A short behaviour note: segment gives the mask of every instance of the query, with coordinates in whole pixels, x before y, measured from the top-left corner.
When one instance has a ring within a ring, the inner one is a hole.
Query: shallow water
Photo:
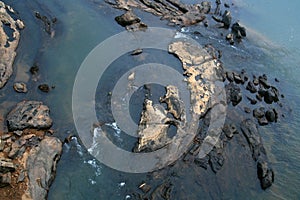
[[[286,118],[280,118],[279,123],[260,128],[267,152],[275,172],[275,181],[272,187],[266,191],[262,191],[256,178],[254,164],[250,162],[238,169],[237,174],[245,174],[231,180],[223,180],[209,171],[205,172],[207,181],[212,189],[207,193],[206,188],[201,186],[202,182],[197,183],[183,178],[175,179],[178,183],[182,181],[185,185],[184,190],[192,198],[214,198],[218,197],[223,199],[242,198],[251,199],[255,198],[264,199],[300,199],[300,193],[298,187],[300,183],[300,149],[299,122],[300,107],[298,103],[300,83],[298,77],[300,60],[298,56],[300,52],[300,26],[297,21],[298,15],[297,9],[300,5],[299,1],[286,2],[266,0],[262,2],[257,0],[249,2],[238,0],[233,0],[234,5],[232,9],[233,17],[248,27],[248,36],[246,40],[235,48],[231,47],[218,36],[206,30],[202,32],[209,34],[209,38],[197,38],[201,44],[212,43],[223,51],[223,60],[225,68],[240,71],[243,67],[250,74],[267,74],[270,80],[276,77],[280,80],[279,88],[285,95],[285,107]],[[63,139],[71,134],[77,135],[73,123],[71,104],[74,79],[82,61],[93,48],[108,37],[125,30],[114,22],[114,17],[122,13],[109,7],[100,1],[70,0],[35,1],[31,0],[21,2],[14,0],[5,2],[10,4],[18,11],[21,18],[25,21],[26,29],[22,32],[22,36],[15,65],[16,73],[2,91],[0,109],[6,112],[17,102],[23,99],[43,100],[50,107],[55,123],[53,128],[59,138]],[[135,191],[142,180],[147,180],[147,174],[130,174],[119,172],[109,168],[94,160],[75,137],[72,142],[64,147],[64,152],[58,165],[56,178],[49,192],[49,199],[123,199]],[[42,23],[34,18],[34,11],[44,12],[49,16],[58,17],[58,22],[55,26],[55,37],[51,38],[42,30]],[[26,94],[17,94],[12,91],[12,85],[14,81],[28,81],[30,93]],[[149,26],[155,26],[166,27],[166,23],[151,15],[140,13]],[[36,82],[31,80],[28,71],[35,61],[40,65],[40,76]],[[44,94],[37,90],[37,85],[45,82],[56,87],[48,94]],[[161,61],[168,57],[168,62],[180,67],[180,63],[167,55],[161,54]],[[224,182],[228,184],[229,188],[218,188],[218,182]],[[197,26],[183,31],[187,34],[193,30],[203,30]],[[124,58],[127,65],[139,63],[128,61],[128,56]],[[109,123],[114,122],[107,116],[102,116]],[[107,126],[112,132],[117,133],[113,126]],[[109,91],[109,84],[100,95]],[[116,66],[125,61],[121,59],[115,63]],[[183,169],[179,173],[183,173],[194,173]],[[231,59],[233,53],[241,56]],[[136,109],[140,109],[140,102],[134,102],[138,105]],[[225,167],[225,171],[232,172]]]

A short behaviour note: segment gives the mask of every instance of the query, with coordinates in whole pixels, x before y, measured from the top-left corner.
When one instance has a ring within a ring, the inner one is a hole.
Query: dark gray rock
[[[271,103],[276,102],[280,99],[278,99],[279,94],[277,89],[273,87],[271,88],[265,92],[263,96],[264,96],[264,101],[269,104],[273,104]]]
[[[228,138],[232,138],[234,134],[237,134],[238,132],[238,131],[235,125],[233,124],[225,124],[225,127],[224,125],[223,131]]]
[[[17,182],[20,183],[18,182],[23,182],[25,178],[25,172],[23,171],[21,171],[18,177],[18,178]]]
[[[271,169],[266,161],[262,160],[263,161],[258,161],[257,166],[257,171],[258,177],[260,181],[262,189],[266,189],[270,187],[274,181],[274,173],[272,169]]]
[[[269,81],[267,80],[267,76],[265,75],[261,76],[259,76],[258,81],[259,79],[259,84],[266,89],[269,89],[270,88],[270,84],[266,81]]]
[[[233,72],[234,81],[238,84],[244,84],[244,80],[242,79],[241,75],[235,72]]]
[[[241,124],[241,129],[247,141],[252,152],[252,156],[255,161],[257,160],[261,153],[263,147],[262,144],[261,137],[258,131],[257,125],[251,120],[249,119],[245,119]]]
[[[233,72],[226,72],[226,77],[229,82],[233,82],[234,80]]]
[[[8,126],[9,130],[13,131],[16,130],[22,130],[26,128],[30,128],[45,129],[50,128],[52,125],[52,120],[49,115],[49,108],[41,102],[35,101],[23,101],[19,103],[18,103],[16,107],[8,114],[7,118]]]
[[[231,28],[234,35],[239,39],[243,38],[241,37],[246,37],[246,29],[244,27],[240,26],[238,22],[237,22],[233,24]]]
[[[202,3],[201,1],[201,7],[200,12],[206,14],[208,14],[210,12],[211,8],[211,3],[207,1],[203,1]]]
[[[242,100],[242,95],[241,90],[238,86],[233,83],[229,83],[229,84],[225,86],[227,98],[227,103],[232,102],[233,107],[234,106],[238,105],[241,100]]]
[[[126,13],[116,17],[115,19],[119,25],[120,25],[124,27],[129,26],[134,24],[139,23],[141,22],[140,18],[138,18],[135,14],[134,15],[132,11],[127,11]]]
[[[57,138],[51,137],[46,136],[41,142],[38,146],[31,149],[26,164],[29,181],[28,189],[29,196],[33,199],[46,199],[47,193],[52,182],[54,178],[56,169],[56,165],[59,159],[62,152],[62,145],[61,141]]]
[[[259,125],[263,126],[268,125],[268,121],[266,117],[265,116],[263,117],[258,119],[258,121]]]
[[[256,93],[257,91],[257,89],[252,81],[249,81],[246,88],[248,90],[252,93]]]
[[[221,169],[223,165],[225,160],[223,155],[222,153],[218,153],[218,152],[214,150],[209,153],[209,163],[213,172],[216,173]]]
[[[39,90],[43,92],[48,93],[50,90],[50,86],[47,84],[40,84],[38,87]]]
[[[257,100],[250,97],[247,97],[247,98],[253,106],[254,105],[257,103]]]
[[[4,140],[0,139],[0,152],[3,151],[4,148],[6,143]]]
[[[225,10],[224,14],[222,16],[222,21],[224,25],[223,27],[227,29],[230,27],[232,19],[231,12],[227,10]]]
[[[203,158],[196,157],[194,161],[196,165],[205,169],[207,169],[209,164],[209,156],[206,156]]]
[[[265,109],[262,107],[258,108],[257,108],[253,110],[253,116],[258,119],[264,117],[265,113]]]
[[[274,109],[269,109],[271,110],[266,111],[265,115],[267,120],[270,122],[272,122],[276,121],[276,113]]]

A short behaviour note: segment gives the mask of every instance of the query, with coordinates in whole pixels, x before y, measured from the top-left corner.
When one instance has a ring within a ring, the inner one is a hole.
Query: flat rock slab
[[[30,199],[39,200],[46,199],[47,194],[51,184],[55,177],[56,165],[59,159],[62,152],[62,142],[58,138],[46,136],[37,147],[34,147],[30,152],[26,163],[27,173],[28,171],[29,184],[27,190],[22,199]]]
[[[8,128],[13,131],[16,130],[22,130],[26,128],[30,128],[45,129],[50,128],[52,125],[52,120],[50,117],[49,113],[50,111],[48,107],[41,102],[37,101],[23,101],[19,103],[18,103],[16,107],[8,114],[7,118]]]

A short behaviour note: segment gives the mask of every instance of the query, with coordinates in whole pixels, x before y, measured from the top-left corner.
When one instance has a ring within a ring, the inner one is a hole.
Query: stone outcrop
[[[13,72],[13,65],[16,55],[16,47],[17,49],[19,43],[20,35],[19,29],[23,29],[25,26],[23,22],[21,20],[17,19],[18,20],[13,19],[10,15],[10,13],[15,12],[13,9],[8,9],[8,6],[6,5],[1,1],[0,2],[0,59],[0,89],[3,87],[11,76]]]
[[[56,166],[62,152],[62,144],[60,140],[54,137],[45,136],[45,138],[40,142],[38,146],[34,147],[30,150],[26,164],[27,171],[29,183],[26,193],[23,197],[36,200],[41,199],[46,199],[48,191],[53,180],[55,176]]]
[[[179,95],[178,88],[174,86],[170,85],[166,87],[167,92],[165,96],[159,100],[163,102],[167,103],[168,110],[165,110],[163,106],[158,104],[154,105],[152,101],[148,99],[145,100],[143,113],[142,113],[138,129],[138,133],[139,139],[135,152],[148,151],[154,151],[165,146],[171,142],[171,138],[167,137],[168,130],[171,124],[178,126],[183,123],[185,123],[185,111],[183,103]],[[172,114],[174,117],[168,117],[168,113]]]
[[[19,103],[18,103],[16,107],[8,114],[7,118],[8,126],[9,130],[22,130],[26,128],[30,128],[45,129],[50,128],[52,125],[52,120],[50,117],[49,113],[50,111],[48,107],[41,102],[35,101],[23,101]]]

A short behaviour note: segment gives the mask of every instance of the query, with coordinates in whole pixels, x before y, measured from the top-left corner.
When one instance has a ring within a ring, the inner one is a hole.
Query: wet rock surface
[[[30,128],[45,129],[50,128],[52,125],[52,120],[49,115],[50,111],[48,107],[41,102],[35,101],[24,101],[19,103],[18,103],[14,109],[8,114],[7,118],[8,128],[11,130],[22,130],[26,128]]]
[[[20,34],[19,29],[21,29],[25,27],[23,22],[22,21],[18,19],[16,20],[11,17],[11,13],[8,9],[8,5],[7,7],[1,0],[0,2],[0,57],[1,55],[0,64],[0,89],[3,87],[11,76],[13,72],[13,63],[15,59],[16,55],[16,50],[18,46],[20,38]],[[5,31],[8,30],[10,31]]]
[[[211,110],[206,108],[212,108],[207,103],[211,96],[210,90],[211,85],[207,86],[203,81],[200,85],[197,81],[201,82],[203,77],[208,74],[205,70],[205,65],[197,66],[198,60],[193,58],[202,58],[190,45],[183,43],[177,42],[170,44],[169,51],[174,54],[182,61],[185,75],[187,75],[186,81],[190,85],[189,89],[191,93],[191,98],[194,103],[193,112],[198,113],[201,117],[199,130],[190,146],[189,150],[181,160],[191,167],[191,163],[198,167],[211,171],[217,174],[221,172],[230,156],[227,152],[228,146],[237,145],[237,149],[247,145],[251,152],[250,161],[251,157],[255,163],[256,176],[260,181],[262,190],[270,187],[274,181],[275,174],[268,159],[267,154],[262,141],[258,126],[261,125],[267,125],[272,122],[275,122],[278,118],[278,114],[276,108],[268,109],[268,103],[264,101],[252,103],[252,101],[259,101],[255,99],[261,88],[268,89],[275,88],[278,98],[280,95],[277,88],[264,80],[263,84],[255,75],[252,80],[247,74],[245,70],[238,72],[224,71],[221,64],[216,61],[215,65],[207,65],[220,70],[212,70],[210,67],[210,71],[218,71],[216,80],[224,81],[227,98],[227,102],[229,106],[226,121],[221,133],[218,138],[218,142],[214,146],[210,152],[204,157],[199,157],[199,153],[207,137],[208,129],[212,115]],[[172,197],[172,192],[167,193],[171,195],[161,195],[161,191],[154,190],[152,186],[149,191],[141,195],[136,199],[150,198],[159,196],[163,199]],[[212,63],[211,61],[218,57],[216,54],[204,54],[201,64],[206,63]],[[180,108],[180,104],[176,105],[176,101],[173,101],[174,108]],[[180,119],[179,115],[173,115],[176,120]],[[166,100],[162,98],[163,102],[169,102],[171,99]],[[246,110],[248,115],[242,114]],[[162,183],[162,189],[166,183]],[[193,49],[192,53],[187,50]],[[170,192],[172,187],[168,187]],[[278,103],[273,101],[272,104]],[[189,59],[193,59],[192,63]],[[199,99],[194,97],[202,97]],[[200,80],[198,75],[201,75]],[[206,76],[205,80],[209,79]],[[154,143],[149,143],[150,146]],[[240,156],[238,152],[236,155]],[[205,87],[205,90],[201,90]],[[275,107],[279,105],[273,105]]]
[[[198,2],[194,4],[189,4],[183,3],[179,0],[144,0],[140,1],[136,0],[127,1],[123,0],[106,0],[107,3],[111,5],[115,8],[126,11],[126,13],[120,16],[116,17],[116,21],[123,26],[128,30],[134,30],[132,31],[142,30],[148,26],[143,23],[140,28],[140,18],[137,17],[132,13],[134,9],[139,9],[153,14],[160,17],[163,20],[167,20],[169,25],[174,26],[178,26],[185,27],[194,25],[198,24],[202,24],[207,27],[211,24],[213,24],[211,19],[220,24],[222,24],[221,28],[228,30],[225,39],[232,45],[236,42],[241,42],[246,36],[246,29],[237,22],[232,23],[233,19],[230,11],[227,5],[226,9],[222,15],[221,13],[220,6],[222,2],[216,1],[216,6],[213,13],[213,5],[211,5],[211,2],[207,1]],[[135,28],[129,28],[132,24],[138,24],[133,27]]]
[[[26,196],[33,199],[46,199],[48,191],[53,180],[54,180],[56,168],[56,164],[58,161],[62,152],[62,144],[60,140],[56,138],[52,137],[45,136],[45,138],[35,147],[30,150],[26,164],[27,168],[27,172],[29,181],[29,186],[26,192]]]

